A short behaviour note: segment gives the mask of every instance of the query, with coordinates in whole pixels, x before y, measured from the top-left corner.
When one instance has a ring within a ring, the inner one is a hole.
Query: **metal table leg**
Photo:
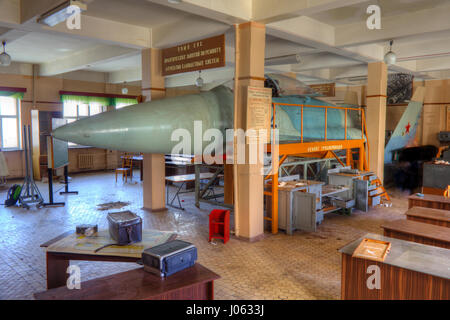
[[[167,200],[167,205],[177,209],[184,210],[186,210],[181,206],[181,202],[179,196],[180,192],[182,188],[186,183],[187,182],[182,182],[178,188],[175,194],[170,202],[169,201],[169,187],[168,183],[166,184],[167,190],[166,188]],[[178,202],[178,207],[174,205],[173,204],[173,203],[176,198]]]

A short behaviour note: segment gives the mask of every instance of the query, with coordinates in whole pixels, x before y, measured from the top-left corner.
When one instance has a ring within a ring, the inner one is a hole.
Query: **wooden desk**
[[[95,250],[108,243],[115,243],[110,237],[107,230],[99,230],[96,236],[90,237],[86,237],[77,235],[73,232],[67,232],[41,245],[41,247],[46,248],[47,289],[50,289],[65,286],[68,276],[67,269],[71,260],[94,261],[123,262],[130,262],[135,263],[141,259],[142,251],[147,248],[175,239],[176,235],[175,233],[147,230],[143,230],[143,241],[127,246],[113,246],[105,248],[97,252]]]
[[[430,245],[450,249],[450,232],[448,228],[425,223],[408,220],[397,220],[385,224],[381,226],[384,230],[384,235],[388,237]]]
[[[450,198],[447,198],[443,196],[436,195],[430,194],[426,194],[425,193],[423,197],[420,197],[414,194],[408,197],[408,208],[411,208],[415,206],[418,207],[426,207],[430,208],[446,210],[450,210]]]
[[[214,281],[221,277],[200,264],[195,264],[193,267],[183,270],[164,279],[149,273],[140,268],[80,283],[82,288],[78,290],[70,290],[66,286],[52,289],[44,292],[38,293],[34,295],[37,300],[214,300]]]
[[[367,234],[339,250],[342,254],[341,299],[352,300],[411,300],[416,299],[439,300],[446,300],[450,299],[450,257],[450,250],[381,236],[377,234]],[[359,258],[353,258],[352,254],[363,238],[368,238],[391,242],[391,249],[383,263]],[[380,267],[380,288],[369,289],[367,285],[368,280],[372,283],[368,278],[373,276],[373,272],[367,272],[369,266],[375,266]]]
[[[446,227],[450,227],[450,211],[446,210],[442,210],[429,208],[419,207],[412,207],[405,213],[408,220],[426,223]]]

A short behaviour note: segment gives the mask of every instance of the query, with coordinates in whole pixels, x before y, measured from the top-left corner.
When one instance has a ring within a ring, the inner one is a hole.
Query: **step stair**
[[[369,181],[369,206],[374,207],[380,205],[392,206],[391,205],[391,203],[390,198],[388,194],[381,181],[376,174],[373,173],[364,177],[365,180]]]

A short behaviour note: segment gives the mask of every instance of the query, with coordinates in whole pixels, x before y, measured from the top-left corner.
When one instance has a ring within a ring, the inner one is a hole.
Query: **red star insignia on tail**
[[[405,130],[405,134],[409,134],[410,132],[410,130],[411,126],[409,122],[408,123],[405,127],[406,131]]]

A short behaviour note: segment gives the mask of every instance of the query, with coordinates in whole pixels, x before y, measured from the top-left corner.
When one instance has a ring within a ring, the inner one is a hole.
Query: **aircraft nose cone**
[[[80,134],[79,133],[76,126],[73,125],[78,123],[74,122],[58,128],[53,131],[52,134],[53,137],[60,140],[71,142],[78,140],[81,138],[89,138],[90,136],[89,132],[84,132]]]
[[[81,144],[90,145],[89,143],[93,143],[90,140],[92,133],[89,128],[89,124],[84,123],[90,119],[83,119],[78,121],[77,121],[58,128],[53,131],[52,134],[53,137],[60,140]]]

